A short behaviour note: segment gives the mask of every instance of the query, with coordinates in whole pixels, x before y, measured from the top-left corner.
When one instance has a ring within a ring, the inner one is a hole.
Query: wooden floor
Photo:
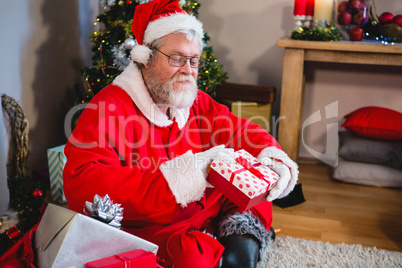
[[[348,184],[333,180],[330,176],[331,168],[325,165],[299,164],[300,170],[299,181],[302,185],[303,192],[306,202],[296,206],[283,209],[274,205],[273,212],[273,228],[282,230],[276,235],[281,236],[288,236],[332,243],[361,244],[365,246],[389,250],[402,251],[402,189],[382,188],[368,186]]]

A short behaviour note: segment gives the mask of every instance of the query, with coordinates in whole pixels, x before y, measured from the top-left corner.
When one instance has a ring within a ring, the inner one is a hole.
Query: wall
[[[90,64],[91,48],[89,36],[94,29],[93,23],[98,13],[98,0],[92,0],[34,0],[0,0],[0,34],[1,38],[0,49],[0,93],[9,95],[18,101],[27,117],[30,126],[29,137],[30,141],[28,162],[29,170],[33,170],[47,167],[46,149],[66,143],[63,129],[64,117],[75,101],[75,94],[73,90],[73,83],[80,80],[80,69],[85,65]],[[4,198],[8,193],[5,176],[5,163],[8,147],[8,131],[4,124],[0,124],[1,130],[0,141],[2,145],[0,152],[0,176],[0,214],[7,207],[5,203],[8,198]]]
[[[228,73],[230,82],[264,85],[271,85],[277,87],[277,98],[274,104],[274,113],[278,116],[282,74],[283,49],[276,46],[277,40],[285,36],[289,36],[293,25],[293,0],[255,0],[251,1],[229,0],[200,0],[201,7],[199,13],[205,29],[211,37],[210,43],[213,47],[217,57]],[[303,121],[318,110],[324,111],[324,107],[338,100],[338,116],[334,118],[313,124],[305,129],[305,141],[300,144],[299,156],[312,157],[306,147],[325,155],[326,149],[326,125],[335,122],[341,123],[344,115],[359,107],[373,105],[389,107],[402,112],[402,68],[379,66],[371,66],[321,63],[307,63],[305,67],[306,73],[306,79],[303,114]],[[392,1],[376,1],[377,13],[380,14],[385,11],[390,11],[396,14],[402,14],[402,1],[394,0]],[[332,154],[323,158],[335,159],[336,155]]]

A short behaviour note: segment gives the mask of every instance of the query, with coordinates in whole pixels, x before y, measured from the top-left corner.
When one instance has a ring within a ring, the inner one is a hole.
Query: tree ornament
[[[125,5],[124,4],[124,1],[121,0],[117,3],[121,6]]]
[[[23,234],[21,232],[16,226],[13,226],[7,230],[6,233],[8,237],[12,240],[16,241],[21,237],[22,237]]]
[[[180,0],[179,2],[179,6],[180,5],[182,6],[186,4],[186,0]]]
[[[121,45],[117,45],[112,48],[113,56],[114,54],[113,64],[120,70],[124,70],[125,67],[130,63],[131,59],[129,55],[127,55],[125,45],[123,44]]]
[[[33,192],[33,194],[32,192],[33,197],[37,198],[38,197],[42,197],[43,195],[43,193],[40,189],[36,188]]]
[[[124,42],[124,47],[127,49],[131,50],[135,45],[135,40],[132,38],[127,38]]]
[[[99,0],[100,5],[104,8],[105,8],[107,7],[115,4],[115,0]]]

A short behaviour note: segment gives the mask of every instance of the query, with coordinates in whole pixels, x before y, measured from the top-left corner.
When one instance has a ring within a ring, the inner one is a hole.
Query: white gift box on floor
[[[55,205],[49,204],[37,229],[35,236],[36,251],[38,262],[38,266],[42,268],[51,267],[85,267],[85,263],[117,254],[137,249],[141,249],[152,252],[156,254],[159,246],[128,233],[110,226],[104,223],[89,217]]]

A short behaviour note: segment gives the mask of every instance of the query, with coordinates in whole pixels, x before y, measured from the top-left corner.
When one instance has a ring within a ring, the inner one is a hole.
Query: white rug
[[[360,245],[334,244],[326,243],[319,241],[306,240],[287,236],[288,237],[277,237],[275,243],[271,245],[269,250],[264,253],[261,261],[257,268],[278,267],[282,268],[293,267],[360,267],[364,268],[371,267],[391,268],[396,267],[402,267],[402,252],[388,251],[375,248],[365,248]]]

